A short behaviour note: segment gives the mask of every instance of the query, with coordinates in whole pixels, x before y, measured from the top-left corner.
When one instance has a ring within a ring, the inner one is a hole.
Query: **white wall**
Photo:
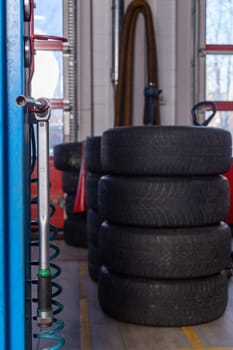
[[[161,125],[173,125],[175,122],[175,80],[176,72],[175,65],[176,53],[175,49],[176,41],[176,16],[175,18],[176,10],[176,0],[151,0],[150,3],[153,10],[154,18],[154,23],[156,35],[158,56],[158,66],[160,86],[163,91],[163,96],[165,104],[161,106]]]
[[[77,68],[78,72],[77,77],[77,96],[78,124],[78,140],[83,141],[86,137],[91,135],[93,131],[92,122],[92,90],[91,86],[92,82],[92,64],[91,35],[92,37],[91,28],[91,0],[77,0],[77,52],[78,56],[77,63]]]
[[[194,47],[194,38],[193,31],[194,31],[193,24],[192,13],[194,14],[192,6],[193,6],[193,2],[190,0],[176,0],[176,75],[175,104],[175,123],[179,125],[188,125],[192,123],[190,110],[191,110],[194,100],[194,60],[193,62],[194,57],[193,53]]]
[[[100,135],[106,129],[113,126],[113,93],[111,83],[111,34],[112,30],[111,25],[112,18],[111,17],[111,10],[112,0],[93,0],[93,106],[94,128],[94,135]]]
[[[176,114],[178,110],[182,115],[181,121],[185,123],[184,116],[187,111],[187,102],[184,110],[181,102],[177,102],[177,96],[182,95],[183,99],[187,97],[183,96],[183,91],[187,91],[189,99],[191,92],[184,88],[182,79],[177,79],[177,68],[182,75],[182,65],[177,63],[181,55],[176,46],[177,19],[182,22],[182,16],[177,16],[177,4],[183,7],[191,4],[191,0],[148,0],[153,13],[158,55],[159,86],[163,91],[162,95],[165,103],[161,105],[161,125],[172,125],[180,122]],[[112,14],[111,12],[112,0],[93,0],[93,83],[93,115],[94,121],[93,125],[94,135],[100,135],[104,130],[113,126],[113,90],[111,82],[111,48]],[[144,21],[141,17],[138,22],[137,31],[137,39],[135,51],[135,77],[134,102],[134,124],[142,124],[144,101],[143,93],[145,77],[145,59],[144,54],[145,50],[145,42]],[[188,20],[191,28],[191,11],[188,10],[188,19],[185,17],[183,32],[185,33],[187,22]],[[191,70],[191,62],[190,55],[183,64],[190,64],[188,68],[188,73]],[[182,24],[179,23],[179,36],[182,32]],[[179,42],[186,46],[181,37]],[[125,0],[126,7],[130,0]],[[186,34],[186,40],[190,39]],[[86,136],[84,130],[82,136]],[[176,93],[181,90],[180,95]],[[185,83],[189,83],[188,79]]]

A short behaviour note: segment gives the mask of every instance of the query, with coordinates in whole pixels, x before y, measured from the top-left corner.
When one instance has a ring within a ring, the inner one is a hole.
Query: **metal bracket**
[[[205,48],[201,48],[197,51],[199,52],[199,56],[201,57],[205,57],[207,53],[207,52]]]
[[[63,42],[63,53],[65,56],[69,56],[71,54],[71,50],[70,43],[68,42]]]
[[[30,21],[31,13],[31,1],[29,0],[24,0],[24,21],[28,22]]]
[[[30,68],[31,61],[32,57],[31,46],[30,42],[30,38],[26,37],[24,39],[24,64],[25,68]]]

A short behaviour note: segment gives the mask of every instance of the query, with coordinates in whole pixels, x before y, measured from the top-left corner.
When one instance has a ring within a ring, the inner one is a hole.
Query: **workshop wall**
[[[108,0],[93,0],[93,94],[94,132],[95,136],[101,134],[103,130],[113,126],[113,90],[110,77],[111,77],[111,11],[112,2]],[[162,95],[161,114],[161,121],[163,125],[174,124],[175,118],[175,61],[176,9],[174,0],[148,0],[153,13],[158,55],[159,77],[160,87],[163,91]],[[142,16],[139,17],[137,28],[137,37],[135,49],[135,67],[134,106],[134,124],[138,125],[142,124],[142,119],[144,103],[143,91],[145,78],[145,38],[144,21]],[[126,0],[124,5],[127,6],[130,1]]]

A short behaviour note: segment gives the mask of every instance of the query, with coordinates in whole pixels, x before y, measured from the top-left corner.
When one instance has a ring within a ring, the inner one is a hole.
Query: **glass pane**
[[[206,60],[206,98],[210,100],[227,101],[233,100],[233,81],[232,77],[233,71],[233,55],[207,55]]]
[[[206,19],[206,40],[207,44],[233,44],[233,34],[232,36],[233,28],[233,0],[207,0]]]
[[[59,109],[52,109],[51,113],[51,117],[49,121],[49,156],[53,156],[53,149],[55,145],[60,144],[64,142],[63,139],[63,110]],[[37,143],[38,145],[37,136],[37,124],[33,124],[35,139],[36,137],[36,150],[37,148]]]
[[[209,124],[209,126],[218,127],[225,129],[226,129],[231,132],[233,138],[233,111],[218,111],[212,120]]]
[[[63,36],[63,0],[37,0],[36,3],[36,7],[34,11],[34,29],[35,33],[40,34],[48,34],[58,36]]]
[[[32,81],[32,95],[36,98],[40,97],[55,98],[63,98],[63,57],[61,52],[53,51],[43,51],[37,50],[35,57],[35,70]]]
[[[53,148],[55,145],[63,143],[63,110],[59,109],[53,109],[51,112],[51,116],[49,124],[49,151],[51,157],[53,154]]]

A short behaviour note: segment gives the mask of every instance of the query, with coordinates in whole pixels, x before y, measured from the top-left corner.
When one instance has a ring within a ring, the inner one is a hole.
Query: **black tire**
[[[86,197],[87,207],[90,208],[94,209],[98,209],[98,184],[100,179],[102,175],[101,174],[89,173],[88,173],[86,177]]]
[[[228,279],[224,274],[220,274],[204,278],[180,280],[154,280],[125,277],[121,275],[115,274],[102,267],[99,274],[98,293],[99,302],[104,312],[113,317],[121,321],[154,326],[174,326],[172,327],[195,325],[214,320],[222,315],[227,305]]]
[[[178,175],[215,175],[224,173],[230,169],[232,152],[231,147],[231,135],[228,131],[217,128],[210,128],[195,126],[136,126],[134,127],[123,127],[111,129],[104,132],[102,139],[102,149],[101,153],[103,173],[108,174],[131,175],[144,175],[148,176],[153,175],[161,176]]]
[[[197,227],[178,228],[174,229],[170,228],[142,228],[109,224],[105,222],[102,225],[100,231],[100,244],[99,246],[102,263],[111,270],[119,273],[139,277],[159,279],[181,279],[199,277],[212,275],[220,272],[230,265],[231,257],[231,231],[227,224],[223,223],[216,225]]]
[[[76,193],[79,177],[79,171],[71,172],[63,171],[62,176],[62,184],[63,192],[68,193]]]
[[[101,147],[101,138],[100,136],[97,136],[93,137],[89,137],[86,139],[85,146],[85,160],[86,168],[89,172],[98,173],[102,173],[101,161],[100,157]]]
[[[100,266],[94,265],[89,262],[88,263],[88,272],[90,277],[94,282],[98,282],[99,276]]]
[[[75,214],[74,211],[74,206],[76,197],[76,193],[68,193],[65,199],[65,207],[66,213],[68,217],[69,219],[69,217],[74,215]]]
[[[103,221],[103,219],[97,210],[92,209],[88,209],[87,216],[87,225],[88,243],[89,241],[91,245],[92,244],[97,247],[99,247],[99,233],[101,225]]]
[[[214,224],[224,220],[228,213],[229,205],[229,187],[227,179],[221,176],[201,177],[139,177],[104,176],[100,179],[99,186],[99,209],[101,214],[105,219],[114,223],[126,224],[126,225],[167,227],[188,226],[200,226],[210,224]]]
[[[87,246],[87,240],[86,219],[86,215],[85,213],[83,214],[78,214],[69,219],[65,220],[64,227],[64,239],[67,244],[74,246],[86,248]]]
[[[82,143],[75,142],[73,143],[67,143],[56,145],[54,148],[54,165],[56,169],[64,171],[80,171],[81,161],[82,147]]]
[[[101,264],[100,259],[99,249],[93,245],[92,244],[88,244],[88,269],[90,277],[95,281],[98,281],[100,268]]]
[[[91,244],[89,244],[88,249],[88,261],[94,265],[100,266],[101,264],[100,260],[100,256],[98,247],[95,246]]]

